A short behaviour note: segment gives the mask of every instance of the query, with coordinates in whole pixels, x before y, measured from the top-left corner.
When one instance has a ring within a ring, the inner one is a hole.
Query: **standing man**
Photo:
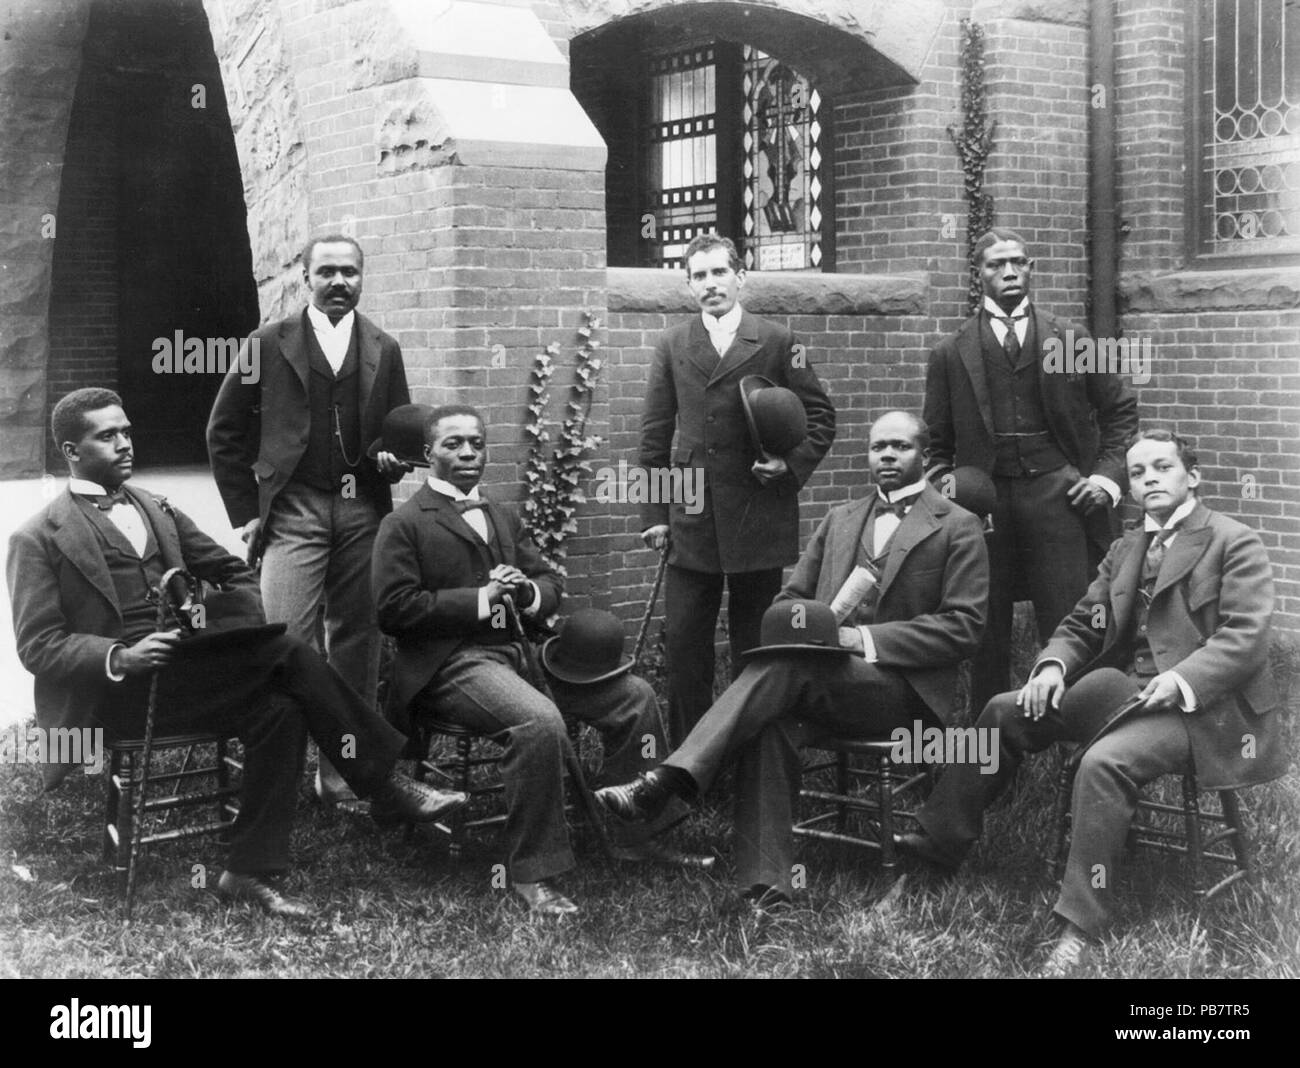
[[[1196,455],[1187,441],[1166,430],[1147,430],[1133,443],[1126,456],[1132,496],[1145,510],[1145,524],[1114,542],[1086,594],[1052,635],[1022,690],[997,696],[983,711],[977,727],[997,732],[1002,753],[995,773],[984,776],[963,765],[949,767],[917,816],[924,833],[904,836],[899,844],[932,863],[954,869],[980,835],[983,812],[1010,782],[1024,757],[1064,738],[1084,744],[1100,736],[1084,753],[1073,784],[1071,848],[1055,911],[1065,925],[1042,974],[1059,978],[1076,968],[1112,919],[1117,871],[1141,788],[1161,775],[1194,771],[1201,789],[1227,789],[1266,782],[1285,773],[1287,762],[1279,700],[1267,662],[1274,593],[1270,564],[1258,535],[1238,521],[1207,509],[1194,494],[1201,478]],[[1117,711],[1135,701],[1126,717],[1115,719]]]
[[[650,372],[639,459],[643,468],[693,467],[703,471],[703,508],[693,515],[683,502],[656,501],[643,506],[644,540],[654,550],[670,549],[665,596],[670,724],[676,742],[684,738],[711,703],[714,672],[714,635],[724,582],[729,589],[728,614],[733,678],[741,672],[741,652],[758,645],[762,615],[781,587],[782,568],[798,559],[798,493],[828,451],[835,434],[835,411],[805,353],[788,329],[745,312],[738,301],[746,276],[733,242],[714,233],[695,237],[686,249],[687,285],[702,314],[665,332],[658,342]],[[795,392],[807,412],[807,437],[783,457],[762,453],[752,444],[742,400],[741,379],[754,374]]]
[[[933,438],[929,477],[940,484],[952,468],[971,465],[992,475],[998,497],[992,516],[989,620],[982,652],[972,666],[972,708],[976,710],[1010,685],[1010,649],[1014,602],[1019,594],[1033,601],[1039,639],[1044,642],[1087,588],[1098,562],[1116,533],[1112,513],[1125,487],[1124,448],[1138,426],[1136,399],[1119,374],[1048,372],[1043,357],[1055,351],[1059,356],[1087,334],[1036,308],[1030,301],[1031,260],[1024,239],[1011,230],[991,230],[977,242],[975,250],[984,292],[983,309],[931,351],[927,372],[924,416]]]
[[[831,508],[762,623],[774,638],[745,659],[742,672],[665,762],[633,781],[596,792],[604,807],[628,820],[654,819],[674,796],[690,800],[705,792],[728,761],[738,759],[736,795],[736,867],[739,892],[761,910],[789,899],[792,892],[793,816],[801,775],[800,746],[823,733],[878,739],[919,719],[935,727],[951,720],[958,665],[978,648],[989,576],[982,527],[976,517],[938,493],[922,476],[929,438],[924,423],[911,413],[896,411],[882,416],[871,428],[868,450],[875,490],[867,498]],[[819,616],[824,616],[824,645],[813,646]],[[864,570],[876,577],[876,583],[860,584]]]
[[[241,528],[251,566],[261,560],[261,587],[268,620],[287,623],[290,634],[315,645],[318,608],[325,607],[325,652],[330,663],[369,705],[376,700],[380,641],[369,583],[371,554],[380,519],[392,509],[391,487],[409,467],[383,451],[371,462],[365,445],[379,437],[384,414],[410,400],[398,343],[355,310],[362,292],[363,252],[355,240],[337,233],[309,240],[302,254],[303,278],[311,299],[304,313],[258,329],[244,345],[253,349],[231,367],[214,404],[207,431],[211,467],[233,527]],[[324,803],[354,802],[356,798],[323,754],[317,770],[316,792]],[[260,369],[260,378],[237,373],[250,366]]]

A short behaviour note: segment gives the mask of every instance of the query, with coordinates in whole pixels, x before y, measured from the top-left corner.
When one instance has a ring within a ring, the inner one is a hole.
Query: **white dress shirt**
[[[356,314],[351,310],[341,318],[337,324],[332,324],[327,315],[310,303],[307,308],[307,313],[317,341],[336,376],[346,358]]]
[[[872,556],[878,557],[903,521],[892,512],[882,512],[876,515],[873,530]],[[925,489],[926,481],[922,479],[909,485],[886,494],[877,489],[877,493],[880,499],[890,504],[915,498]],[[858,630],[862,638],[864,658],[870,663],[878,662],[878,656],[870,630],[870,625],[858,625]]]
[[[737,302],[725,315],[716,317],[705,312],[701,313],[703,324],[720,359],[735,340],[742,314],[741,305]]]
[[[147,543],[147,533],[144,519],[133,504],[120,501],[104,513],[122,533],[138,556],[142,557]],[[84,479],[73,477],[69,479],[69,492],[80,495],[107,496],[109,492],[98,484]],[[125,675],[112,671],[113,656],[117,649],[125,648],[124,643],[114,643],[106,654],[104,664],[106,676],[113,682],[123,681]]]
[[[429,475],[427,482],[429,488],[456,501],[482,501],[477,484],[466,494],[450,483]],[[486,516],[482,508],[474,508],[461,513],[461,517],[487,545],[489,541],[489,534]],[[478,595],[478,619],[485,622],[491,615],[491,605],[489,600],[487,587],[480,587]],[[526,615],[533,616],[539,611],[541,602],[540,591],[536,583],[528,580],[533,589],[533,597],[530,605],[522,610]]]

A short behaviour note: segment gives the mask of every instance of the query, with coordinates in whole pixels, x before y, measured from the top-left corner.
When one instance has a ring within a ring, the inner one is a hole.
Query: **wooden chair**
[[[242,771],[242,766],[229,752],[230,737],[211,733],[195,733],[154,738],[150,772],[147,781],[142,781],[143,739],[119,739],[106,742],[110,758],[106,770],[106,809],[103,845],[104,860],[113,866],[121,895],[127,892],[129,862],[133,837],[138,837],[138,848],[208,834],[219,835],[230,828],[238,811],[238,786],[232,782],[231,771]],[[144,791],[144,816],[157,815],[154,829],[134,827],[137,791]],[[203,807],[210,807],[210,819],[195,818],[176,827],[174,816]],[[195,763],[195,754],[212,746],[213,756],[211,761]],[[174,768],[177,761],[165,755],[180,752],[179,769]]]
[[[1171,804],[1147,798],[1140,799],[1128,837],[1129,851],[1141,847],[1185,857],[1190,868],[1190,892],[1194,903],[1204,904],[1238,881],[1249,878],[1251,873],[1250,846],[1234,790],[1218,790],[1219,809],[1206,811],[1200,804],[1200,791],[1194,772],[1187,772],[1181,778],[1182,804]],[[1075,769],[1068,760],[1059,775],[1056,812],[1057,840],[1055,853],[1049,862],[1049,873],[1058,881],[1063,875],[1069,848],[1072,788]],[[1208,886],[1203,883],[1206,865],[1228,867],[1229,871]]]
[[[798,820],[793,826],[794,835],[850,845],[880,853],[885,872],[892,877],[897,873],[897,853],[893,838],[903,821],[914,820],[916,804],[927,794],[931,779],[931,767],[894,761],[895,744],[890,741],[826,736],[810,744],[807,748],[827,752],[834,755],[804,767],[804,786],[800,791],[801,809],[808,801],[828,806]],[[832,774],[833,784],[827,790],[808,785],[813,775]],[[850,812],[862,815],[863,830],[850,834]],[[833,831],[824,826],[833,822]]]

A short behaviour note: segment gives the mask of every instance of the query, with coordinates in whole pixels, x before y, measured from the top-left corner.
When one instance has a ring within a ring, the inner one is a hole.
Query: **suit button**
[[[707,451],[710,455],[716,454],[716,447],[710,446]]]
[[[711,415],[709,415],[706,420],[709,424],[715,422],[715,417]]]
[[[1147,631],[1147,627],[1145,624],[1140,627],[1140,632],[1142,633],[1146,633]]]

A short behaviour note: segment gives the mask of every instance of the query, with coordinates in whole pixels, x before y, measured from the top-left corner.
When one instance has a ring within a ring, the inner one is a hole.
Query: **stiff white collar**
[[[1146,532],[1156,532],[1169,529],[1175,526],[1191,514],[1199,500],[1192,494],[1183,504],[1178,507],[1163,525],[1149,513],[1144,516],[1144,528]]]
[[[887,503],[893,503],[917,496],[924,490],[926,482],[924,478],[886,494],[877,487],[877,496]]]
[[[430,476],[426,479],[428,486],[433,490],[454,500],[480,500],[479,487],[476,485],[466,494],[452,484],[443,480]]]
[[[729,312],[720,317],[716,317],[704,312],[700,312],[706,330],[711,333],[733,334],[737,332],[742,314],[742,307],[738,301]]]
[[[313,304],[307,304],[307,312],[309,320],[316,331],[330,333],[341,331],[346,333],[352,330],[355,319],[355,311],[350,311],[343,316],[337,324],[332,323],[327,315]]]
[[[985,296],[983,302],[984,309],[992,316],[998,319],[1006,319],[1008,315],[992,298]],[[1027,295],[1010,314],[1010,317],[1023,316],[1028,314],[1029,299]]]
[[[107,496],[110,492],[98,484],[91,481],[76,477],[70,477],[68,487],[72,493],[97,496]]]

